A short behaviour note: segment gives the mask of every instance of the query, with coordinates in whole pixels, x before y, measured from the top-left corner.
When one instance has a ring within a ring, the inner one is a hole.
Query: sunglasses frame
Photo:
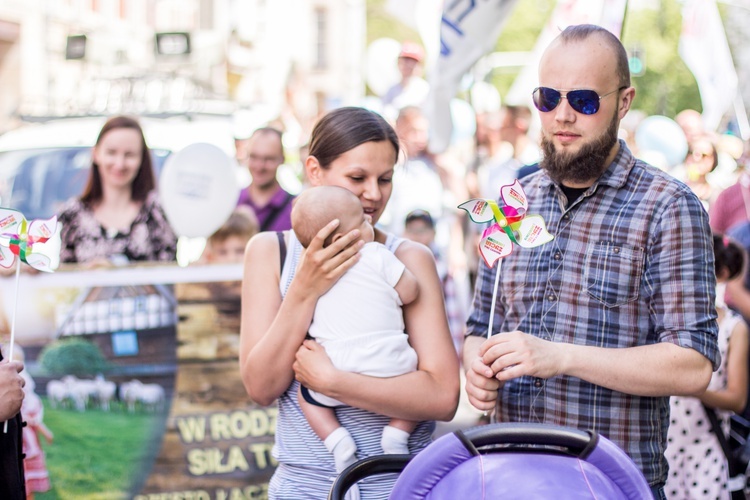
[[[559,90],[549,87],[540,86],[534,89],[532,93],[532,98],[535,108],[541,112],[550,112],[557,108],[562,101],[562,99],[566,99],[573,110],[580,114],[590,116],[598,113],[600,106],[600,101],[604,98],[610,95],[628,88],[627,86],[622,86],[617,89],[600,96],[596,91],[589,89],[576,89],[568,91],[564,93]],[[541,109],[537,96],[542,96],[542,91],[551,91],[557,94],[556,101],[553,106],[546,109]],[[590,106],[594,106],[594,111],[588,113],[583,110]],[[581,92],[586,93],[588,97],[580,96]],[[579,102],[585,99],[587,102],[583,103]],[[573,100],[569,99],[572,93]],[[577,92],[579,97],[575,97]]]

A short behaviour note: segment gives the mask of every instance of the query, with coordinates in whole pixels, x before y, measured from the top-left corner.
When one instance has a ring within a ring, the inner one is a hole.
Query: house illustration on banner
[[[149,365],[158,371],[174,371],[176,346],[177,302],[171,286],[154,284],[101,287],[84,288],[71,305],[58,313],[56,336],[60,338],[71,337],[81,337],[97,345],[109,362],[119,366]]]

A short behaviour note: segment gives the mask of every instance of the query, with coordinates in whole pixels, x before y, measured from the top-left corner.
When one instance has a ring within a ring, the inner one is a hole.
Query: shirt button
[[[620,249],[616,247],[617,248],[613,248],[615,249],[613,250],[615,254],[619,254],[620,253]]]
[[[561,259],[561,255],[559,252],[554,254],[554,258],[555,260],[559,260]]]
[[[552,301],[554,300],[554,296],[550,294],[549,296],[548,294],[548,300]]]
[[[568,220],[570,218],[569,213],[568,215],[567,213],[563,215],[563,219]]]
[[[543,387],[542,386],[543,384],[542,379],[538,378],[536,378],[534,382],[534,386],[537,388]]]

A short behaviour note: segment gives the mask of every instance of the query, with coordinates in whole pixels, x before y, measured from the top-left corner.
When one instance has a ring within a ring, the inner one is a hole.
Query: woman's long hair
[[[135,130],[139,133],[141,140],[142,154],[140,166],[131,186],[131,196],[134,201],[144,201],[148,195],[155,187],[155,183],[151,155],[144,136],[142,128],[136,119],[126,116],[116,116],[108,119],[102,128],[97,138],[95,146],[99,146],[102,139],[107,133],[113,130],[122,128]],[[91,167],[86,185],[81,196],[81,201],[87,204],[100,201],[103,196],[103,190],[99,168],[92,156]]]

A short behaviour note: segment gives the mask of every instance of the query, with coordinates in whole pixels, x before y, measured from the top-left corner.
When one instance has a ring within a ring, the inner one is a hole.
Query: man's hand
[[[0,421],[7,421],[19,413],[24,397],[23,388],[25,384],[25,380],[19,374],[23,369],[23,363],[16,361],[0,362]]]
[[[490,367],[498,380],[502,382],[526,375],[545,379],[553,377],[563,372],[564,356],[564,345],[541,339],[519,331],[513,331],[494,335],[480,346],[478,353],[483,362]]]
[[[498,391],[501,384],[494,376],[492,369],[483,362],[481,358],[477,357],[470,364],[466,374],[466,384],[465,386],[469,401],[477,409],[483,411],[490,411],[494,410],[498,396]]]

